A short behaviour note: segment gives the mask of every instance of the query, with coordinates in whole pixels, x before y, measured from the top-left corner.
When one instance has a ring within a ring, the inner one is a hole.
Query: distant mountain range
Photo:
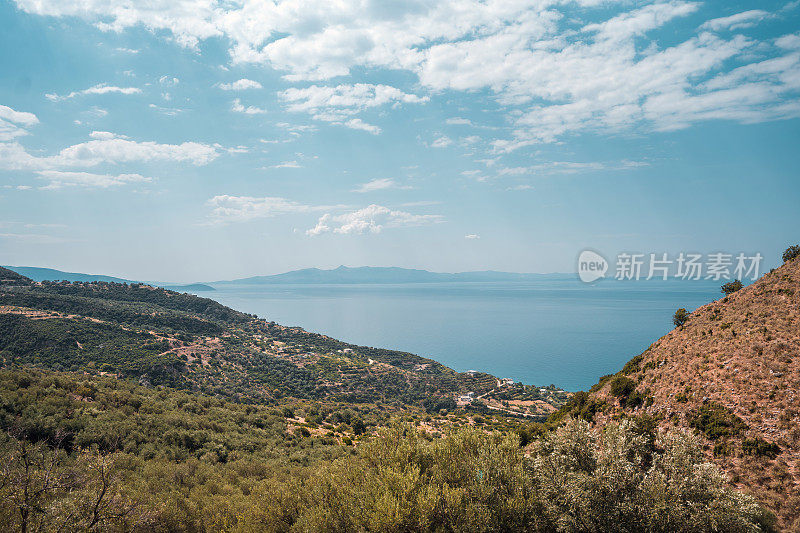
[[[58,280],[87,282],[96,281],[123,283],[133,283],[142,282],[180,292],[192,292],[213,291],[215,285],[314,284],[393,284],[459,282],[515,282],[548,279],[574,279],[574,274],[555,273],[551,274],[517,273],[494,271],[477,271],[454,273],[442,273],[423,270],[392,267],[352,267],[340,266],[334,269],[307,268],[274,275],[256,276],[231,280],[185,284],[133,280],[103,275],[66,272],[49,268],[6,266],[9,268],[35,281],[54,281]]]
[[[547,274],[515,273],[492,271],[480,271],[453,273],[440,273],[423,270],[392,267],[352,267],[339,266],[338,268],[326,270],[315,268],[296,270],[276,275],[258,276],[225,281],[208,282],[213,285],[244,284],[385,284],[448,282],[469,282],[526,281],[546,279],[574,279],[574,274]]]

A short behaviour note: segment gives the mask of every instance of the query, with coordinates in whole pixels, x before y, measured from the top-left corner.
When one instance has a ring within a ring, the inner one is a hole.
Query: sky
[[[587,247],[604,253],[760,252],[768,267],[777,265],[781,251],[800,240],[800,1],[405,0],[276,1],[234,0],[0,0],[0,264],[38,266],[151,280],[206,281],[275,273],[303,267],[394,266],[443,271],[573,272],[579,252]]]

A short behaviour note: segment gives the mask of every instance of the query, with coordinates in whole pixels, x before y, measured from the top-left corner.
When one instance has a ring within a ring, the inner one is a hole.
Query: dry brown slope
[[[606,401],[606,410],[600,417],[647,414],[659,417],[662,424],[706,429],[708,454],[728,472],[734,484],[757,497],[778,516],[783,530],[800,531],[800,258],[795,258],[738,292],[697,309],[686,324],[665,335],[629,364],[616,377],[608,379],[589,396],[593,401]],[[634,380],[641,405],[633,408],[618,391],[625,377]],[[617,379],[616,396],[612,393],[612,382]],[[718,424],[720,420],[733,423],[730,427]],[[740,425],[730,413],[745,423]],[[778,454],[771,444],[780,447]]]

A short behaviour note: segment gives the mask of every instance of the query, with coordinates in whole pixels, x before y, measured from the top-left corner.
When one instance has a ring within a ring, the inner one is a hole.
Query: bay
[[[574,279],[545,279],[528,282],[409,283],[401,284],[311,284],[217,285],[214,292],[198,293],[231,307],[286,325],[297,326],[355,344],[402,350],[432,358],[459,371],[474,369],[534,385],[554,384],[567,390],[586,390],[603,375],[617,372],[630,358],[640,353],[672,328],[671,316],[678,307],[691,310],[720,297],[720,282],[671,280],[667,281],[622,281],[606,280],[589,286]]]

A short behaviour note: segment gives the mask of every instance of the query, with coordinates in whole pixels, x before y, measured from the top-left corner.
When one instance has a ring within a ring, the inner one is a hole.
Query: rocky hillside
[[[693,428],[703,435],[707,454],[728,473],[734,485],[753,494],[778,516],[783,528],[800,532],[800,257],[795,257],[749,286],[694,311],[686,322],[654,343],[642,354],[633,358],[618,374],[604,377],[589,393],[578,396],[568,410],[599,422],[621,416],[652,417],[652,423]]]

